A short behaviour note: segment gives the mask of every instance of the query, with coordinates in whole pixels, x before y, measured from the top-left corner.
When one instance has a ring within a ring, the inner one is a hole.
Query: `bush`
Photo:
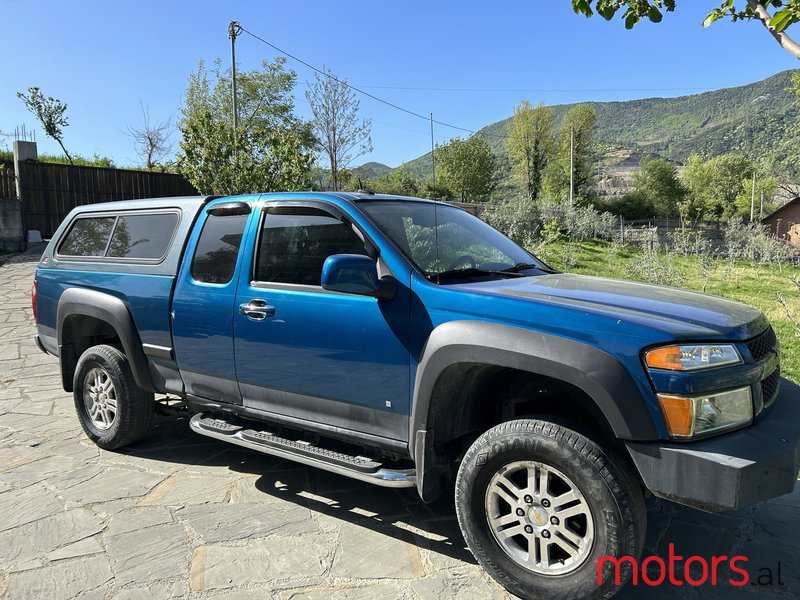
[[[606,212],[601,212],[590,206],[569,207],[565,202],[540,201],[537,205],[526,199],[515,199],[489,203],[482,216],[487,222],[519,244],[532,247],[540,237],[559,239],[559,236],[572,241],[584,241],[592,239],[613,239],[617,229],[617,222],[614,216]]]
[[[618,198],[597,204],[596,207],[617,216],[621,216],[627,220],[649,219],[655,215],[656,211],[652,203],[644,194],[636,191],[632,191]]]
[[[790,260],[794,254],[794,249],[790,246],[770,235],[766,227],[756,223],[743,223],[739,221],[733,220],[728,222],[725,228],[725,242],[724,246],[726,257],[731,260],[742,259],[766,263],[775,262],[780,263]]]
[[[681,227],[672,231],[668,235],[670,247],[677,253],[686,257],[693,254],[698,256],[713,255],[711,248],[711,242],[706,236],[705,230],[685,227]]]
[[[535,239],[541,228],[541,219],[535,204],[527,199],[512,199],[503,201],[489,203],[481,216],[484,220],[507,236],[518,244],[525,247],[533,245]]]
[[[654,249],[645,249],[642,253],[631,260],[626,266],[626,273],[630,278],[655,284],[662,285],[676,285],[680,283],[681,275],[679,271],[674,264],[674,256],[670,253],[661,253]]]
[[[543,223],[558,223],[561,232],[567,239],[582,241],[599,238],[609,240],[613,238],[617,228],[617,222],[614,216],[607,212],[601,212],[590,206],[582,206],[570,207],[564,203],[549,202],[545,201],[540,204],[540,218]]]

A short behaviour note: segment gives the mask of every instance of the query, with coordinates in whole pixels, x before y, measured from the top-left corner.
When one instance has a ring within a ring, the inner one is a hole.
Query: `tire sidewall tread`
[[[621,586],[615,586],[612,570],[604,569],[602,585],[597,584],[597,557],[606,555],[639,557],[646,532],[646,513],[641,489],[632,474],[624,465],[624,461],[582,434],[556,423],[533,419],[520,419],[503,423],[490,429],[477,439],[465,454],[456,479],[456,515],[468,546],[479,563],[506,589],[523,598],[608,598],[618,591],[632,575],[629,563],[621,571]],[[488,527],[484,506],[486,485],[498,468],[516,460],[536,460],[555,467],[569,477],[579,488],[590,505],[595,525],[595,539],[589,556],[583,564],[574,571],[561,575],[537,575],[514,562],[496,542]]]
[[[127,357],[116,347],[108,345],[98,345],[89,348],[81,356],[76,366],[73,383],[73,398],[79,421],[84,432],[95,444],[104,449],[111,450],[132,444],[144,437],[151,427],[154,410],[154,396],[136,385]],[[115,387],[117,398],[117,413],[112,427],[107,430],[101,430],[93,426],[92,421],[87,412],[83,397],[85,375],[91,368],[100,367],[109,374]]]

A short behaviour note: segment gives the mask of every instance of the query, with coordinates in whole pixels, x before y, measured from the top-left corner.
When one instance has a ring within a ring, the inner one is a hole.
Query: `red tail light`
[[[32,285],[31,294],[31,299],[33,315],[34,324],[37,324],[37,309],[38,301],[37,282],[38,281],[34,280]]]

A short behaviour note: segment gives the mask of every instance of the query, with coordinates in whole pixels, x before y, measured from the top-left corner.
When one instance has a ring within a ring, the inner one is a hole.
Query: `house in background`
[[[794,246],[800,246],[800,196],[797,196],[764,218],[761,222],[768,226],[772,234]]]

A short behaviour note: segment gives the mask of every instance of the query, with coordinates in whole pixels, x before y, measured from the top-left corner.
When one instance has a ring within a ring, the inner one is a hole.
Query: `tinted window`
[[[328,256],[336,254],[366,254],[364,243],[355,233],[352,227],[322,210],[310,208],[283,208],[273,207],[264,218],[256,270],[256,280],[261,281],[313,285],[320,285],[322,266]]]
[[[158,259],[165,255],[178,221],[178,215],[173,213],[162,213],[160,214],[132,215],[120,216],[113,233],[107,256],[118,258]]]
[[[218,216],[208,215],[196,247],[191,269],[192,277],[197,281],[209,283],[228,283],[233,275],[244,229],[248,215],[226,216]]]
[[[103,257],[109,237],[115,221],[115,217],[97,217],[95,218],[83,218],[76,220],[60,247],[58,253],[67,256],[90,257]]]

